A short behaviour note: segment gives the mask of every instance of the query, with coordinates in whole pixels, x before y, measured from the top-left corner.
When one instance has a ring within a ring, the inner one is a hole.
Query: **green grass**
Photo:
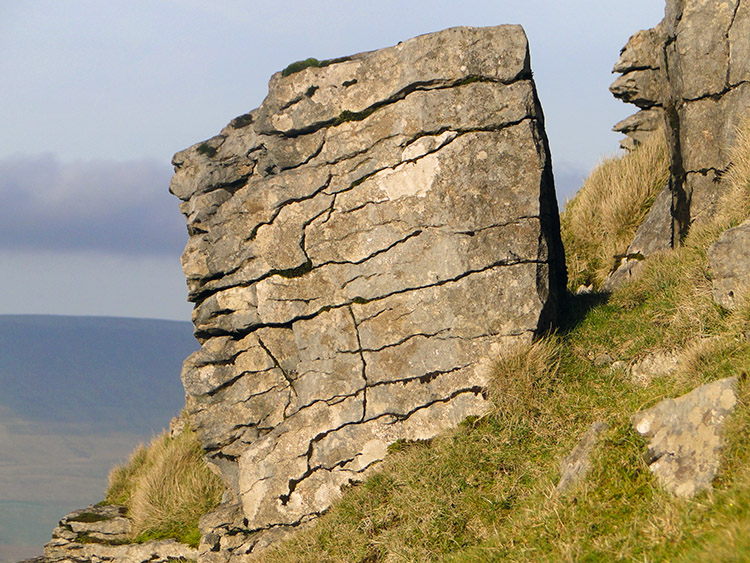
[[[427,442],[397,442],[375,474],[349,490],[317,523],[264,553],[262,562],[320,561],[324,562],[449,561],[453,562],[522,561],[750,561],[750,388],[745,380],[750,367],[750,343],[745,335],[750,327],[750,301],[731,313],[713,303],[706,249],[722,230],[748,216],[750,209],[739,202],[750,201],[747,176],[736,173],[728,195],[713,223],[694,230],[680,249],[651,257],[639,278],[612,295],[572,295],[559,330],[499,361],[489,388],[493,407],[484,417],[468,419],[456,429]],[[723,468],[712,489],[691,500],[674,498],[657,486],[644,460],[645,442],[631,429],[631,415],[668,397],[677,397],[706,382],[742,374],[738,410],[726,429]],[[555,492],[560,463],[588,426],[597,419],[610,424],[593,456],[591,471],[584,483],[563,496]],[[627,371],[594,361],[605,354],[628,365],[656,351],[677,351],[680,362],[674,374],[653,380],[646,388],[631,383]],[[602,245],[587,250],[581,245],[578,265],[585,263],[592,280]],[[650,182],[661,177],[663,163],[658,146],[648,159],[659,173],[637,173]],[[653,192],[653,184],[641,204],[641,217]],[[609,176],[621,173],[610,164]],[[632,158],[620,164],[633,169]]]

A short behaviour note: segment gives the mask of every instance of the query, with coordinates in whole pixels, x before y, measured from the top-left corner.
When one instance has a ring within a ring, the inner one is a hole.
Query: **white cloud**
[[[0,200],[4,202],[0,210],[0,248],[8,249],[63,250],[95,250],[128,255],[164,255],[179,256],[187,238],[184,222],[178,210],[178,201],[167,192],[171,167],[153,160],[140,160],[125,162],[103,160],[81,161],[62,163],[52,155],[16,156],[0,160]]]

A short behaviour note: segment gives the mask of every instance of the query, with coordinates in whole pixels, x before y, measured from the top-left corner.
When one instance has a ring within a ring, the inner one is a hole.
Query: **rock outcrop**
[[[651,471],[663,487],[678,496],[691,497],[710,486],[719,469],[722,445],[722,433],[724,424],[737,405],[737,377],[732,377],[704,385],[676,399],[666,399],[651,408],[636,414],[631,421],[637,433],[649,440],[646,459]]]
[[[613,70],[622,74],[612,85],[611,90],[615,96],[638,106],[640,111],[614,127],[628,136],[624,146],[631,147],[656,127],[665,126],[671,158],[672,215],[675,241],[679,242],[693,222],[708,220],[723,189],[721,179],[730,162],[728,151],[734,141],[737,127],[750,110],[750,10],[750,0],[667,0],[664,20],[652,29],[636,33],[628,42]]]
[[[119,563],[166,563],[182,561],[194,561],[197,556],[197,550],[173,540],[154,540],[141,543],[131,543],[131,521],[125,517],[125,507],[113,506],[91,506],[75,511],[62,518],[54,532],[51,540],[45,547],[44,563],[106,562]]]
[[[726,308],[734,310],[741,302],[742,294],[750,291],[750,219],[743,223],[723,233],[716,242],[709,248],[709,259],[711,269],[714,301]]]
[[[532,78],[526,35],[518,25],[489,28],[456,28],[412,39],[387,49],[291,68],[271,78],[268,96],[259,108],[232,121],[219,135],[175,155],[171,192],[180,197],[190,236],[183,258],[196,335],[203,347],[184,362],[183,374],[188,410],[210,461],[224,477],[234,496],[203,522],[202,560],[220,560],[250,552],[261,538],[298,525],[323,512],[340,493],[341,486],[358,479],[386,454],[387,445],[399,439],[426,439],[487,408],[484,390],[490,363],[510,345],[528,340],[553,322],[566,279],[554,187],[543,119]]]

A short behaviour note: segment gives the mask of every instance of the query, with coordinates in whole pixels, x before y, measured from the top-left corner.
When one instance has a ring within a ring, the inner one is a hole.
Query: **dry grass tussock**
[[[217,505],[225,488],[221,480],[210,471],[203,460],[203,452],[193,432],[186,430],[175,438],[170,438],[165,432],[154,438],[147,447],[140,446],[133,452],[128,463],[110,472],[106,502],[124,505],[128,508],[128,516],[134,523],[133,539],[151,539],[173,537],[186,543],[197,545],[199,538],[197,523],[199,517],[211,510]]]
[[[556,386],[560,361],[560,344],[557,338],[551,337],[538,340],[531,344],[519,346],[499,360],[493,373],[490,388],[490,396],[496,415],[503,419],[506,423],[517,424],[542,411],[549,403],[550,395]]]
[[[571,288],[593,283],[596,288],[602,283],[613,266],[615,256],[624,254],[660,189],[666,185],[669,177],[666,144],[663,132],[658,131],[631,153],[606,159],[592,171],[577,194],[567,205],[561,216],[562,235],[565,247]]]

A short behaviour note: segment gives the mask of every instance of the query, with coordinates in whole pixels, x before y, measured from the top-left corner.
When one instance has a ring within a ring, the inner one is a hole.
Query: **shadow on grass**
[[[611,294],[602,292],[591,292],[593,293],[576,294],[568,293],[562,307],[561,308],[557,328],[558,334],[565,334],[570,332],[580,324],[591,310],[608,302]]]

